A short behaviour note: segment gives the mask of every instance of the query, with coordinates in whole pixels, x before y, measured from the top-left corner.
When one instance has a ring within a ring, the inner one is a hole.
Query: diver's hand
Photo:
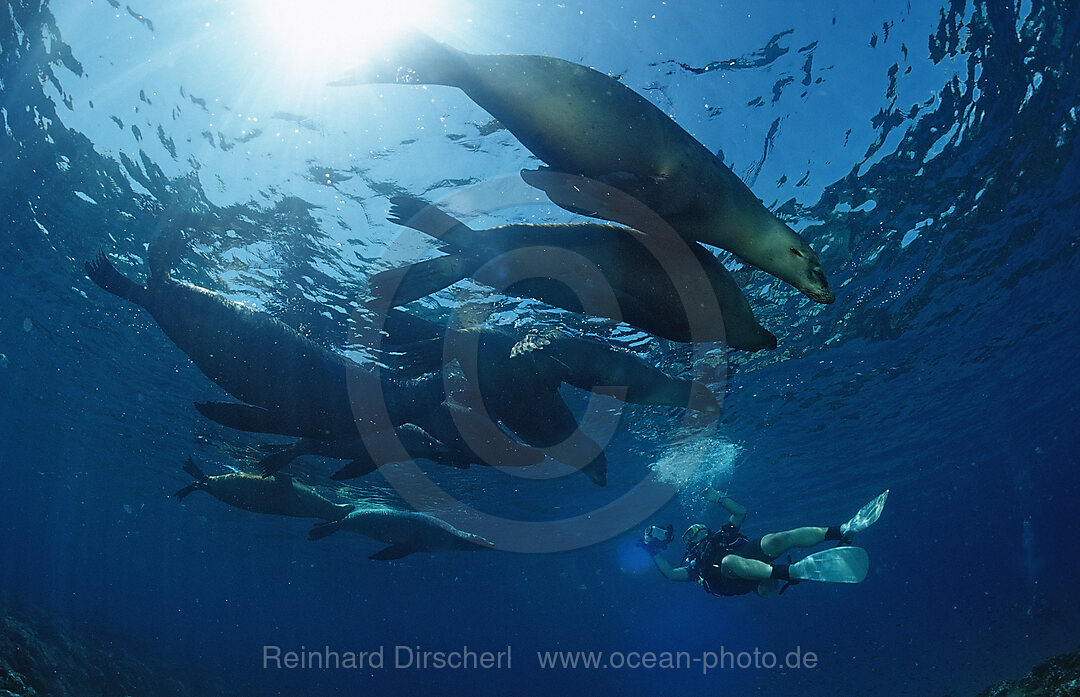
[[[648,552],[651,556],[655,556],[667,548],[673,537],[673,526],[669,525],[664,527],[654,526],[649,526],[645,531],[643,537],[638,544]]]
[[[711,502],[718,503],[727,496],[726,492],[721,492],[708,485],[701,493],[702,497]]]

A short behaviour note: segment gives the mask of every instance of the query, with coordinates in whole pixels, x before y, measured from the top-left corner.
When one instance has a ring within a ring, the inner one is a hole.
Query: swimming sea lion
[[[400,451],[397,447],[403,447],[411,459],[422,459],[463,470],[474,464],[492,466],[525,466],[539,463],[545,457],[543,452],[519,443],[509,443],[503,451],[489,450],[483,455],[476,453],[460,435],[457,424],[474,422],[474,416],[461,406],[447,402],[438,406],[417,420],[424,424],[425,428],[412,424],[404,424],[390,432],[380,431],[351,439],[323,440],[308,438],[280,447],[260,460],[257,466],[264,476],[270,476],[301,456],[312,455],[350,461],[331,476],[331,480],[345,480],[366,475],[384,464],[394,461]],[[431,432],[438,433],[442,438],[435,438]]]
[[[285,467],[295,459],[304,455],[314,455],[329,458],[351,460],[348,464],[332,475],[332,479],[343,480],[363,476],[388,463],[376,455],[385,451],[384,439],[403,446],[410,457],[426,459],[467,469],[468,463],[450,460],[452,454],[446,446],[421,428],[413,424],[404,424],[389,432],[377,431],[364,437],[358,436],[349,439],[321,440],[306,438],[278,449],[259,460],[257,467],[264,477],[269,477]]]
[[[485,411],[528,445],[547,453],[554,459],[576,468],[601,487],[606,484],[606,457],[601,447],[580,430],[571,410],[557,391],[566,370],[552,360],[535,361],[523,353],[510,354],[517,339],[511,333],[485,329],[453,330],[402,311],[390,310],[384,328],[388,335],[385,347],[400,353],[398,362],[411,371],[439,371],[448,360],[458,359],[470,390],[464,397],[465,414],[473,414],[470,430],[473,435],[487,433],[486,441],[494,441],[495,459],[508,459],[502,453],[513,444],[484,426],[484,420],[477,415]],[[454,338],[466,344],[477,342],[465,351],[470,355],[446,356],[443,349],[446,336],[453,331]],[[441,429],[456,431],[460,418],[450,423],[444,419]],[[486,447],[484,460],[490,459],[491,447]],[[442,439],[443,431],[436,427],[434,432]]]
[[[356,68],[335,85],[386,83],[433,84],[457,87],[506,127],[524,146],[559,174],[590,177],[627,193],[649,206],[683,237],[726,249],[749,263],[789,283],[817,302],[829,303],[835,300],[816,254],[799,235],[769,212],[755,195],[721,160],[650,102],[607,74],[558,58],[524,55],[483,55],[464,53],[416,31],[403,40],[395,53]],[[617,213],[577,195],[567,198],[561,184],[548,188],[543,178],[532,180],[550,194],[554,202],[574,211],[606,216],[616,222],[623,222]]]
[[[467,380],[488,412],[527,444],[548,452],[554,459],[576,467],[601,486],[606,483],[606,458],[601,447],[581,431],[570,408],[558,391],[562,382],[587,390],[600,389],[628,402],[685,407],[712,414],[719,413],[721,407],[707,386],[697,381],[671,376],[631,353],[595,340],[559,332],[525,332],[504,328],[478,327],[454,330],[398,310],[391,310],[386,317],[387,346],[398,349],[412,369],[436,370],[449,360],[457,359]],[[445,349],[448,345],[455,348],[448,354]]]
[[[444,345],[448,337],[455,336],[457,341],[470,337],[475,340],[477,353],[474,360],[479,373],[480,389],[486,400],[489,394],[507,392],[507,400],[522,392],[523,384],[528,384],[531,391],[555,391],[561,381],[591,392],[594,388],[627,388],[619,399],[630,403],[684,407],[710,414],[720,413],[721,408],[708,386],[698,381],[670,375],[632,353],[597,340],[554,330],[524,331],[503,327],[472,327],[464,329],[452,329],[399,310],[390,310],[386,318],[387,344],[398,348],[415,367],[419,363],[425,370],[434,370],[445,361],[463,357],[444,354]]]
[[[669,255],[667,269],[638,239],[637,231],[619,226],[594,223],[537,225],[516,224],[475,231],[437,208],[411,197],[392,197],[391,220],[442,240],[445,256],[378,273],[369,280],[369,293],[380,306],[402,305],[442,289],[470,275],[483,282],[507,277],[528,279],[508,286],[504,292],[533,298],[570,311],[605,316],[603,298],[581,297],[556,278],[530,277],[529,265],[549,266],[543,256],[562,257],[562,250],[570,250],[598,268],[607,284],[600,292],[614,292],[620,321],[672,341],[724,341],[729,348],[751,351],[776,348],[776,337],[758,323],[746,299],[729,272],[717,258],[696,242],[686,242],[686,253]],[[704,277],[718,301],[722,321],[706,326],[692,326],[683,300],[690,293],[676,285],[695,274]],[[483,266],[484,278],[475,274]],[[519,256],[507,253],[528,250]]]
[[[394,560],[416,552],[465,551],[479,551],[493,549],[493,543],[483,537],[462,531],[431,515],[412,511],[403,511],[384,506],[369,506],[358,507],[347,516],[339,520],[316,524],[309,533],[309,540],[318,540],[340,530],[346,530],[358,533],[390,545],[368,557],[374,560]]]
[[[320,495],[311,487],[299,483],[284,475],[278,475],[269,479],[246,473],[231,473],[223,475],[207,476],[189,457],[183,469],[194,478],[194,482],[173,494],[179,501],[196,490],[204,490],[221,501],[235,507],[258,513],[305,518],[317,518],[329,521],[339,520],[347,516],[355,507],[348,505],[332,503]]]
[[[140,286],[119,273],[102,253],[85,267],[88,275],[99,287],[146,308],[166,334],[208,378],[245,404],[207,403],[196,405],[204,415],[224,425],[243,430],[327,439],[355,437],[358,433],[378,430],[380,425],[366,403],[353,403],[349,393],[382,395],[394,426],[408,421],[431,405],[426,391],[437,392],[437,381],[413,381],[407,386],[321,346],[272,316],[229,300],[209,290],[170,279],[168,251],[151,247],[148,285]]]

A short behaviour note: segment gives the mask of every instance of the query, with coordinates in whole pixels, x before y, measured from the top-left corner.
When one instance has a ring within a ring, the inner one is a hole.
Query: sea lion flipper
[[[603,218],[597,210],[597,201],[583,192],[581,188],[569,182],[581,180],[588,181],[586,177],[559,172],[547,167],[541,167],[533,170],[525,169],[521,170],[520,175],[527,184],[545,192],[552,202],[570,212],[588,217]]]
[[[270,477],[276,485],[286,487],[291,487],[294,481],[291,475],[281,472],[277,472]]]
[[[647,233],[653,231],[669,233],[671,228],[661,217],[676,211],[655,210],[642,203],[638,198],[650,201],[667,201],[671,193],[661,195],[661,181],[655,178],[643,177],[627,172],[615,172],[593,177],[567,173],[544,167],[533,170],[521,170],[520,175],[527,184],[543,191],[552,202],[570,212],[623,224],[635,230]]]
[[[427,339],[406,344],[387,347],[395,352],[393,363],[403,377],[410,378],[419,377],[431,371],[440,369],[447,361],[444,349],[444,342],[440,339]]]
[[[264,478],[274,475],[294,460],[298,456],[293,447],[287,447],[264,457],[258,461],[257,467]]]
[[[98,255],[91,261],[85,263],[84,267],[88,277],[101,288],[122,298],[141,305],[145,297],[146,289],[127,278],[114,267],[103,252],[99,251]]]
[[[196,484],[192,484],[185,487],[172,494],[172,496],[178,500],[183,500],[185,497],[199,488],[197,482]]]
[[[456,246],[469,246],[468,242],[458,241],[456,237],[476,233],[462,222],[433,205],[412,196],[396,196],[391,198],[391,207],[388,221],[411,228],[437,239],[446,241]]]
[[[342,86],[395,83],[410,84],[433,84],[456,86],[461,81],[460,66],[465,54],[417,30],[404,34],[387,48],[387,52],[378,59],[372,58],[352,69],[341,79],[330,82],[329,86]]]
[[[222,402],[201,402],[194,405],[203,416],[222,425],[239,430],[258,433],[272,433],[284,435],[302,435],[295,430],[284,427],[271,411],[263,408],[245,404]]]
[[[607,464],[606,457],[602,451],[598,456],[580,470],[584,474],[595,484],[602,487],[607,485]]]
[[[336,532],[340,529],[341,525],[340,520],[334,520],[315,524],[309,532],[308,541],[316,541]]]
[[[374,471],[378,466],[370,456],[366,454],[363,456],[352,460],[336,472],[330,476],[332,480],[339,481],[360,477]]]
[[[174,229],[163,229],[151,242],[148,249],[147,257],[150,274],[151,283],[163,281],[169,279],[172,268],[183,253],[187,248],[187,242],[182,230]]]
[[[452,254],[391,269],[376,274],[369,279],[367,307],[388,308],[407,304],[448,287],[469,276],[481,266],[484,260],[480,259],[468,258],[464,255]]]
[[[418,548],[414,545],[400,543],[396,543],[388,546],[381,550],[369,556],[368,559],[382,561],[399,559],[418,551]]]
[[[392,309],[387,312],[383,329],[389,337],[389,342],[395,344],[405,344],[425,339],[442,338],[447,330],[445,324],[441,324],[398,309]]]

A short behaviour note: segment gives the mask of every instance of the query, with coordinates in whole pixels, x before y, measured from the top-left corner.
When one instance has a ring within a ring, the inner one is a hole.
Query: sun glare
[[[434,0],[323,0],[249,0],[249,13],[260,49],[280,64],[287,66],[288,72],[317,80],[329,79],[340,75],[341,70],[354,64],[374,50],[410,29],[428,29],[439,24],[437,12],[445,3]]]

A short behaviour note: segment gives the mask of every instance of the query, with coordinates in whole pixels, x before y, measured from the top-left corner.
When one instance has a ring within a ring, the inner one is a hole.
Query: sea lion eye
[[[796,256],[801,258],[804,256],[801,251],[796,248],[792,247],[791,249],[790,247],[790,252],[794,254]]]

